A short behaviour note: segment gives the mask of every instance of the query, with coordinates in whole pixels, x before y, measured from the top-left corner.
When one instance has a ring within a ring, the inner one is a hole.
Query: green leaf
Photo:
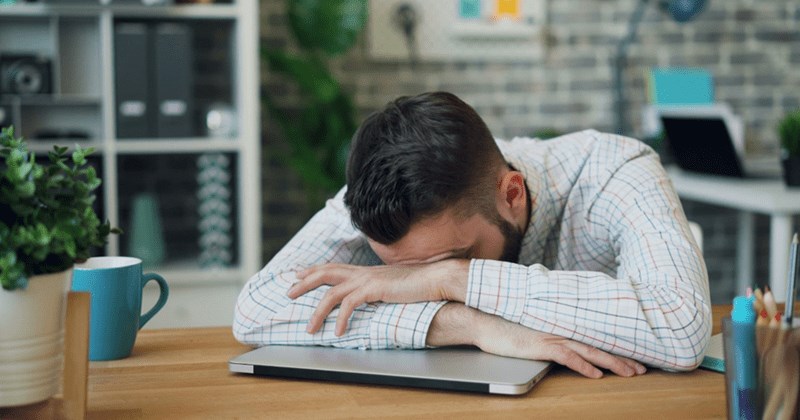
[[[90,190],[94,190],[98,188],[101,184],[101,180],[97,177],[95,168],[90,166],[86,170],[85,174],[86,178],[86,182]]]
[[[365,24],[367,17],[367,2],[363,0],[286,0],[290,26],[298,42],[305,48],[311,50],[319,50],[331,56],[342,54],[354,45]]]
[[[309,155],[296,155],[290,159],[290,162],[301,177],[310,184],[325,190],[333,190],[335,187],[332,180],[323,172],[323,170],[318,161]]]
[[[363,0],[286,0],[290,28],[300,48],[297,54],[262,48],[262,58],[273,72],[282,75],[297,85],[301,93],[299,105],[292,109],[281,108],[271,99],[269,91],[263,90],[262,101],[272,120],[277,123],[290,149],[285,158],[302,179],[309,191],[310,200],[321,198],[321,194],[328,193],[343,186],[345,164],[350,140],[357,127],[354,108],[351,99],[329,70],[325,60],[329,57],[343,53],[353,46],[364,26],[367,14],[367,2]]]
[[[785,117],[780,122],[778,128],[779,137],[781,142],[781,146],[789,156],[800,156],[800,109],[787,113]]]
[[[27,156],[24,150],[16,149],[12,149],[9,154],[8,163],[11,166],[16,166],[22,164],[25,160]]]
[[[23,163],[17,168],[18,176],[19,174],[19,179],[23,179],[29,176],[31,173],[33,169],[33,163]]]
[[[14,131],[14,127],[12,126],[8,126],[10,127],[6,127],[0,128],[0,141],[4,147],[7,143],[11,143],[15,140]]]
[[[295,56],[279,51],[262,50],[262,54],[272,70],[288,75],[296,82],[302,91],[312,96],[315,101],[326,103],[332,101],[336,96],[340,90],[338,82],[333,78],[325,65],[317,60],[309,58]]]
[[[94,150],[77,147],[71,155],[71,168],[67,155],[67,148],[56,145],[48,155],[49,164],[38,163],[22,138],[14,138],[12,129],[3,129],[0,133],[0,186],[0,282],[5,290],[13,290],[26,286],[28,276],[61,271],[73,265],[76,259],[88,257],[90,250],[105,243],[109,234],[120,232],[107,224],[101,225],[93,207],[96,196],[93,192],[100,184],[95,169],[88,165],[87,156]]]
[[[67,147],[57,146],[59,145],[54,145],[53,147],[55,155],[58,157],[63,156],[65,155],[68,149]]]
[[[76,257],[78,252],[74,241],[68,241],[64,243],[65,252],[73,261]]]
[[[69,174],[72,174],[72,169],[67,166],[64,162],[63,160],[59,159],[55,162],[56,167],[65,172]]]
[[[79,149],[78,149],[73,152],[72,157],[72,161],[77,165],[82,165],[86,163],[86,160],[85,155],[83,151]]]
[[[14,186],[16,187],[14,191],[22,198],[32,197],[35,192],[35,186],[34,182],[30,181],[24,181]]]

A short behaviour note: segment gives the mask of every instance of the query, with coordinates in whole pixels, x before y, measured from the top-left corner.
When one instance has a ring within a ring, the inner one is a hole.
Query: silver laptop
[[[504,357],[485,353],[473,347],[453,347],[419,350],[363,350],[313,346],[265,346],[229,360],[230,372],[266,376],[398,386],[415,387],[497,394],[516,395],[526,393],[546,375],[553,363]]]

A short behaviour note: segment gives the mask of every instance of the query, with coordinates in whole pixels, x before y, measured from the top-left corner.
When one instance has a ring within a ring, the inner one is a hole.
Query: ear
[[[498,210],[501,215],[508,220],[517,220],[527,217],[527,192],[523,175],[518,171],[512,170],[504,173],[498,183]]]

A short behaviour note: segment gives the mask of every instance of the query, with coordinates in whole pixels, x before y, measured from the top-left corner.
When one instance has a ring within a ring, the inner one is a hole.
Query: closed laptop
[[[229,363],[230,372],[277,377],[413,387],[512,395],[526,393],[547,374],[552,363],[505,357],[486,353],[472,347],[451,347],[417,350],[363,350],[313,346],[265,346],[231,359]]]

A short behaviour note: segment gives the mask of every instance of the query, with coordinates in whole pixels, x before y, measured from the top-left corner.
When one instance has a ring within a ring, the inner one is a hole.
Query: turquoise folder
[[[649,98],[651,103],[662,105],[686,105],[709,104],[714,103],[714,96],[713,77],[707,70],[696,68],[657,68],[650,71],[649,90]]]

